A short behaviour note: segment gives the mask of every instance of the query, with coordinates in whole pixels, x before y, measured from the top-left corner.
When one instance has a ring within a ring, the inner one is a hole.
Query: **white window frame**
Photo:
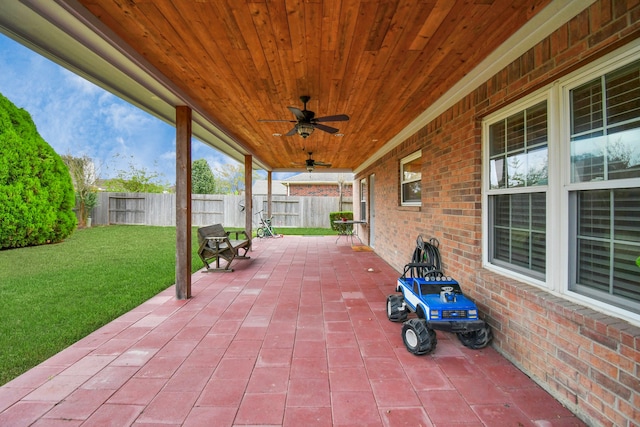
[[[363,178],[360,182],[360,219],[362,221],[366,221],[367,219],[367,179]]]
[[[404,181],[404,166],[409,163],[415,160],[420,158],[422,155],[422,151],[420,150],[411,154],[401,159],[400,164],[400,192],[401,206],[421,206],[423,200],[417,201],[404,201],[404,193],[403,189],[405,184],[409,184],[411,183],[420,181],[421,186],[422,174],[419,179]]]
[[[622,308],[599,299],[569,289],[572,263],[570,256],[572,246],[576,243],[571,241],[569,230],[578,218],[570,218],[570,196],[574,191],[592,189],[610,189],[632,187],[640,187],[640,178],[634,178],[604,181],[572,183],[570,173],[571,148],[570,141],[570,91],[578,86],[640,59],[640,40],[636,40],[623,47],[566,76],[519,101],[483,119],[482,229],[483,233],[482,260],[484,268],[527,284],[542,288],[556,295],[623,319],[640,326],[640,313]],[[489,262],[489,196],[497,192],[490,189],[489,162],[489,125],[537,103],[547,98],[548,106],[548,185],[546,189],[547,215],[546,234],[547,257],[546,262],[546,278],[541,281]]]
[[[539,193],[545,193],[547,206],[546,243],[546,251],[549,255],[550,244],[549,239],[549,185],[539,185],[535,186],[493,189],[490,188],[490,151],[489,140],[490,126],[513,115],[543,102],[547,102],[547,148],[548,154],[551,149],[552,137],[551,103],[549,99],[549,89],[539,92],[526,99],[511,105],[483,119],[483,178],[482,182],[483,194],[483,267],[509,277],[545,288],[547,280],[539,279],[498,264],[490,263],[490,235],[491,231],[490,226],[491,218],[489,218],[489,196]],[[546,273],[548,278],[549,262],[549,256],[547,256]],[[552,179],[549,164],[549,184]],[[549,161],[551,160],[551,155],[549,154]]]

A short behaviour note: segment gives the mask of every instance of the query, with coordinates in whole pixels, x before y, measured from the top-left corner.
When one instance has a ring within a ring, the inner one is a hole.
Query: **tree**
[[[60,242],[72,233],[77,224],[74,212],[74,190],[69,172],[61,158],[39,134],[29,113],[17,107],[5,97],[0,94],[0,248],[14,248]]]
[[[150,193],[162,193],[169,190],[169,185],[159,181],[163,174],[148,171],[145,167],[138,168],[132,160],[129,161],[129,170],[118,170],[116,177],[105,181],[106,190],[110,192]]]
[[[96,176],[95,165],[92,159],[87,156],[79,157],[74,157],[69,154],[61,156],[64,162],[69,170],[75,190],[76,202],[76,207],[79,213],[80,222],[79,226],[83,227],[86,226],[88,216],[92,208],[96,206],[97,202]]]
[[[239,194],[245,187],[244,183],[245,179],[245,175],[244,166],[239,164],[224,164],[221,168],[216,171],[216,173],[219,194]],[[254,170],[252,178],[253,181],[260,178],[259,174]]]
[[[208,163],[205,159],[198,159],[193,162],[192,167],[192,194],[216,194],[216,181],[214,176]]]

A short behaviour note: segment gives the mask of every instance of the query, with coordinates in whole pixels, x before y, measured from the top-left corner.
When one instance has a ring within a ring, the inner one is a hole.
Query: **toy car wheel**
[[[265,232],[263,228],[258,228],[256,233],[258,238],[263,238],[265,234]]]
[[[435,349],[437,342],[435,330],[428,328],[425,319],[414,318],[407,321],[403,324],[402,333],[403,340],[406,347],[409,352],[416,355],[423,355],[431,352]]]
[[[492,339],[492,334],[491,330],[489,326],[485,324],[485,326],[479,330],[465,333],[456,333],[461,343],[465,346],[472,349],[480,349],[486,347]]]
[[[387,299],[387,311],[388,319],[393,322],[404,322],[407,318],[408,314],[406,309],[403,308],[403,304],[404,300],[403,296],[399,295],[389,295]]]

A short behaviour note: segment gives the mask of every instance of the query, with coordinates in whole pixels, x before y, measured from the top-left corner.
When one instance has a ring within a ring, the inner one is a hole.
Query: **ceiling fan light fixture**
[[[303,138],[306,138],[313,133],[314,129],[315,129],[313,125],[309,123],[299,123],[297,126],[297,130],[298,134]]]
[[[306,160],[306,169],[308,172],[312,172],[313,171],[315,166],[315,162],[310,158]]]

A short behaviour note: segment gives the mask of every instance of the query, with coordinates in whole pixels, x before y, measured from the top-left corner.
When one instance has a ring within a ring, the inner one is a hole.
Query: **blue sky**
[[[0,33],[0,92],[17,106],[30,112],[40,134],[59,155],[70,154],[77,157],[87,155],[95,161],[100,178],[109,178],[117,175],[118,171],[129,171],[131,163],[138,169],[144,168],[150,173],[159,173],[161,182],[175,184],[175,128],[78,76]],[[192,160],[205,158],[214,172],[224,163],[239,164],[234,160],[194,139],[192,146]]]

